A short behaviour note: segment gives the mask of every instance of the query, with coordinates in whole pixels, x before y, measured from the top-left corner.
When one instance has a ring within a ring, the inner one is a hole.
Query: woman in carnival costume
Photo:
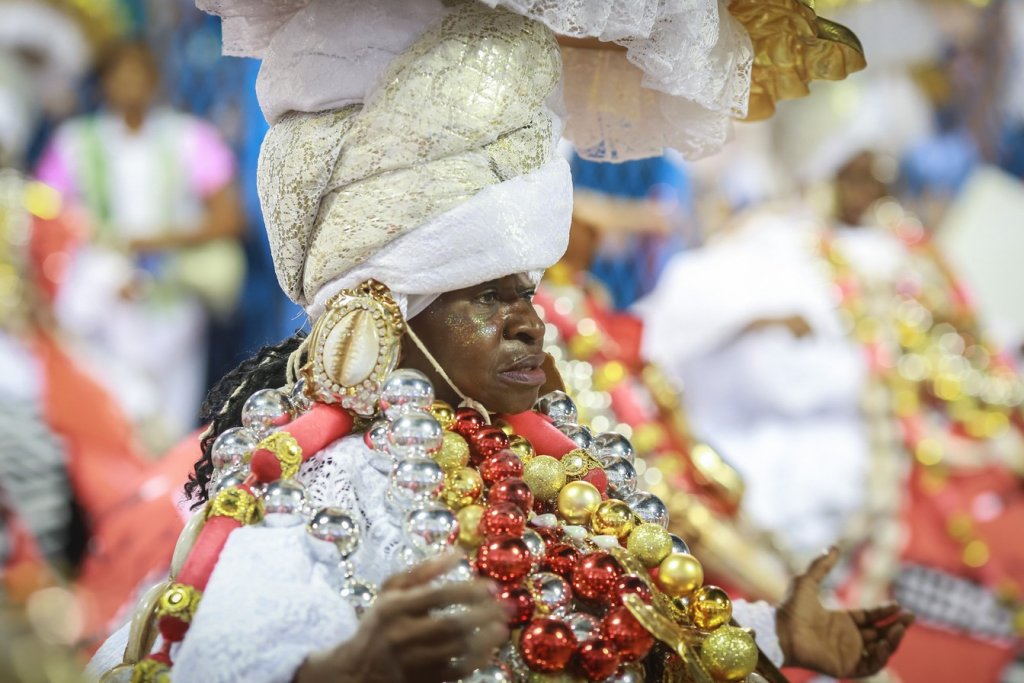
[[[810,554],[823,543],[837,543],[845,550],[837,582],[846,605],[867,604],[893,595],[919,616],[890,668],[897,681],[1002,681],[1020,649],[1020,552],[1014,536],[1024,513],[1018,496],[1024,443],[1020,407],[1024,389],[1011,364],[987,341],[964,291],[916,218],[887,195],[897,158],[928,129],[928,107],[905,74],[884,72],[871,78],[855,77],[787,110],[780,119],[788,161],[805,183],[830,178],[835,196],[834,213],[823,220],[805,205],[774,204],[749,212],[706,248],[671,265],[655,293],[640,307],[648,323],[645,350],[687,386],[687,402],[695,427],[722,444],[748,483],[748,512],[794,552]],[[675,294],[715,282],[714,296],[698,302]],[[893,109],[903,112],[898,125],[890,119]]]
[[[720,143],[735,103],[744,101],[751,55],[743,29],[715,2],[692,12],[615,1],[597,18],[581,6],[422,2],[314,3],[285,8],[217,2],[230,52],[265,46],[259,89],[271,127],[262,152],[260,188],[280,283],[315,319],[312,332],[270,348],[226,377],[208,402],[211,429],[189,490],[204,508],[187,528],[168,580],[146,595],[136,619],[109,640],[92,664],[108,680],[424,681],[585,680],[735,681],[779,676],[750,634],[729,621],[755,627],[771,658],[840,675],[867,675],[884,665],[910,620],[895,604],[864,612],[830,612],[820,605],[816,589],[836,557],[823,555],[800,580],[778,615],[766,605],[732,604],[724,591],[703,586],[701,565],[668,531],[664,503],[609,475],[601,460],[631,455],[624,438],[590,442],[566,396],[548,394],[534,406],[548,375],[542,350],[544,327],[530,301],[539,277],[565,250],[572,198],[567,164],[553,154],[561,125],[554,96],[563,73],[555,32],[623,42],[630,52],[597,53],[595,61],[633,58],[636,90],[703,115],[692,129],[666,109],[653,109],[671,125],[653,144],[675,143],[704,152]],[[631,148],[610,108],[602,113],[609,156]],[[714,101],[685,99],[713,81],[721,86]],[[455,540],[467,557],[443,553]],[[681,35],[688,27],[704,34],[699,41]]]
[[[615,310],[603,282],[589,272],[602,245],[625,243],[631,268],[640,272],[620,290],[643,289],[642,281],[656,277],[658,266],[655,254],[687,229],[685,211],[680,202],[681,169],[666,156],[617,164],[601,164],[573,158],[574,206],[568,247],[561,260],[547,271],[534,299],[547,327],[544,350],[556,359],[556,368],[577,404],[581,420],[596,431],[624,431],[640,455],[633,463],[613,462],[605,465],[644,482],[644,488],[664,500],[672,518],[670,530],[683,537],[704,565],[708,582],[723,583],[743,596],[776,601],[783,597],[793,567],[781,556],[766,533],[741,513],[744,484],[737,472],[690,428],[681,395],[665,372],[641,355],[642,324],[632,312]]]

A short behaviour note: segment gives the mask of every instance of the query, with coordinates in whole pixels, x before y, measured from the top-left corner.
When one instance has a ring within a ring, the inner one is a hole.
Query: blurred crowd
[[[618,427],[645,456],[634,473],[643,486],[660,495],[719,583],[749,596],[778,599],[791,573],[824,547],[839,543],[845,558],[833,586],[837,600],[860,605],[895,595],[920,618],[883,681],[1020,681],[1024,666],[1024,551],[1017,536],[1024,520],[1024,386],[1020,374],[1024,344],[1024,76],[1024,4],[1016,0],[885,0],[819,3],[817,8],[852,28],[863,41],[869,69],[843,82],[816,84],[811,98],[783,103],[770,121],[738,124],[724,153],[696,163],[670,156],[616,165],[572,160],[576,197],[570,249],[536,294],[548,329],[547,343],[565,384],[596,431]],[[196,458],[202,399],[213,382],[257,347],[284,338],[304,324],[304,314],[279,293],[255,195],[255,159],[265,126],[252,95],[256,63],[220,58],[218,24],[184,0],[0,0],[0,574],[8,601],[21,606],[41,644],[94,648],[167,565],[188,513],[180,490]],[[55,629],[51,610],[75,614]]]

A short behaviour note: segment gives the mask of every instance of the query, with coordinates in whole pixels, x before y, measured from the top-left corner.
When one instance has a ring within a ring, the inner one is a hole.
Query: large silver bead
[[[447,507],[437,504],[431,504],[415,508],[407,513],[404,523],[405,534],[412,546],[422,553],[431,555],[439,553],[449,546],[454,539],[458,535],[459,525],[456,515]]]
[[[681,538],[675,534],[670,534],[670,538],[672,543],[672,553],[691,554],[688,544]]]
[[[370,465],[377,471],[383,474],[390,474],[394,464],[394,459],[389,450],[388,437],[389,423],[382,418],[372,423],[364,435],[364,441],[372,450],[368,457]]]
[[[248,467],[241,467],[215,472],[211,483],[210,499],[214,497],[223,490],[243,484],[249,473]]]
[[[498,664],[493,664],[476,670],[467,676],[459,680],[459,683],[514,683],[515,680],[510,672],[505,666]]]
[[[423,373],[412,369],[399,369],[390,374],[381,387],[379,405],[388,419],[393,420],[402,414],[413,411],[428,411],[435,398],[434,390],[430,381]]]
[[[528,579],[538,607],[549,613],[553,612],[564,607],[572,601],[572,592],[566,580],[557,574],[548,571],[533,575]]]
[[[236,427],[226,430],[216,437],[211,450],[211,460],[215,469],[222,470],[240,467],[244,464],[245,457],[255,450],[259,441],[251,431],[245,428]]]
[[[416,411],[397,416],[390,424],[388,431],[388,439],[389,451],[398,458],[411,457],[424,457],[436,452],[442,447],[444,433],[442,427],[432,415],[426,412]]]
[[[535,562],[541,561],[544,557],[546,553],[546,543],[541,535],[532,529],[528,528],[523,531],[522,538]]]
[[[368,583],[360,579],[354,578],[350,578],[344,582],[339,591],[340,596],[351,605],[356,613],[357,617],[361,617],[372,605],[377,595],[376,589]]]
[[[275,389],[266,389],[255,392],[247,399],[243,406],[241,419],[243,426],[251,430],[258,439],[264,438],[271,433],[288,424],[294,418],[294,409],[286,395]]]
[[[614,457],[620,457],[631,463],[635,461],[635,452],[633,447],[629,440],[624,436],[615,432],[604,432],[594,437],[593,448],[593,452],[596,458],[604,465],[605,460]]]
[[[603,466],[608,482],[608,493],[610,497],[624,500],[635,492],[637,481],[637,473],[633,464],[621,457],[610,457],[605,460]]]
[[[593,442],[593,438],[589,428],[575,424],[565,423],[557,425],[557,428],[566,436],[573,441],[577,448],[585,450],[589,450]]]
[[[293,526],[304,522],[307,514],[306,497],[306,491],[304,485],[293,479],[283,479],[268,483],[263,493],[264,513],[264,522],[267,526],[278,527]]]
[[[296,414],[304,413],[311,409],[314,403],[305,393],[306,384],[304,379],[299,379],[293,386],[288,396],[289,400],[294,408]]]
[[[582,644],[596,637],[600,633],[601,623],[597,618],[587,613],[579,612],[570,615],[566,620],[567,625],[571,628],[578,642]]]
[[[468,559],[462,558],[456,564],[453,569],[436,579],[434,583],[440,584],[449,583],[468,582],[476,579],[476,573],[473,568]]]
[[[552,419],[555,424],[574,423],[578,422],[578,412],[573,400],[563,391],[553,391],[539,398],[534,407],[538,411]]]
[[[339,507],[325,507],[314,513],[307,525],[307,530],[312,538],[331,544],[336,548],[342,559],[348,559],[355,551],[359,545],[362,535],[359,523],[346,509]]]
[[[444,481],[444,473],[440,466],[432,459],[424,457],[402,459],[396,462],[390,480],[389,494],[394,502],[402,509],[408,509],[419,503],[432,499],[440,490]]]
[[[636,492],[625,499],[625,501],[637,516],[645,522],[657,524],[667,529],[669,519],[669,514],[667,508],[661,499],[654,495],[646,492]]]

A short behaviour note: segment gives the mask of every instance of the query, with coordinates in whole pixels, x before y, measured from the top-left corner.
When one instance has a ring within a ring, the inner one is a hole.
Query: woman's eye
[[[532,289],[521,292],[521,297],[526,300],[532,302],[534,298],[536,293],[536,289]]]
[[[481,303],[486,304],[492,304],[497,302],[498,298],[497,292],[493,291],[487,291],[483,292],[477,296],[477,300]]]

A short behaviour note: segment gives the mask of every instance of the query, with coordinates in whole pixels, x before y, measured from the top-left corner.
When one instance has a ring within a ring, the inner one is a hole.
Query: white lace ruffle
[[[557,34],[572,37],[591,37],[625,46],[626,52],[566,49],[566,105],[570,114],[566,135],[585,157],[602,160],[624,160],[662,153],[664,147],[674,147],[690,159],[713,153],[727,140],[731,118],[746,114],[753,54],[750,40],[742,26],[727,12],[727,0],[481,0],[490,7],[502,7],[540,21]],[[272,123],[289,111],[324,111],[361,101],[391,60],[448,11],[439,0],[381,0],[370,4],[356,0],[197,0],[200,8],[223,17],[225,54],[263,58],[258,90],[265,115]]]
[[[304,525],[282,528],[260,526],[241,528],[230,536],[204,592],[202,600],[185,640],[172,653],[175,663],[172,676],[174,681],[288,683],[309,653],[339,645],[357,629],[357,620],[350,606],[337,594],[333,562],[321,561],[324,555],[314,550]],[[377,584],[401,569],[399,554],[404,547],[398,521],[385,506],[386,476],[370,467],[369,451],[358,434],[337,441],[304,465],[297,479],[306,485],[310,509],[332,505],[346,508],[364,528],[363,541],[353,559],[358,577]],[[90,664],[88,672],[94,679],[121,661],[128,634],[127,625],[107,639]]]

